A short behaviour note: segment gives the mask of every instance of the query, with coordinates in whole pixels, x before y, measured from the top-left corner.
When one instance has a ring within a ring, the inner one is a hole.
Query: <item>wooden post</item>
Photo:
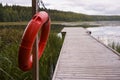
[[[38,35],[37,33],[36,39],[34,43],[32,52],[33,54],[33,80],[39,80],[39,65],[38,52]],[[32,0],[32,16],[36,13],[38,12],[38,0]]]
[[[36,12],[36,0],[32,0],[32,17]]]

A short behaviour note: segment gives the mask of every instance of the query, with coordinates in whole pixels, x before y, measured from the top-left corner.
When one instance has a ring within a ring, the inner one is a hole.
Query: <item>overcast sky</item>
[[[120,0],[43,0],[43,1],[45,4],[47,8],[60,10],[67,11],[72,11],[74,12],[87,14],[92,15],[120,15]],[[27,6],[31,6],[31,0],[0,0],[0,3],[6,4],[6,3],[10,5],[12,4],[21,5]]]

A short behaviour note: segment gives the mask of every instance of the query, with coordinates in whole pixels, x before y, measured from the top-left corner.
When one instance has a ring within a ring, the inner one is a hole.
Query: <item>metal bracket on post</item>
[[[33,54],[33,73],[32,71],[33,75],[32,73],[33,77],[33,80],[39,80],[39,65],[38,52],[38,35],[37,33],[36,39],[34,43],[32,52]],[[33,15],[38,12],[38,0],[32,0],[32,15]]]

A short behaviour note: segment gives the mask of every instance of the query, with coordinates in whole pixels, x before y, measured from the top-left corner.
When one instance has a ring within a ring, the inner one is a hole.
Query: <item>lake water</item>
[[[107,45],[110,44],[112,44],[114,42],[116,44],[120,44],[120,21],[113,21],[105,22],[105,24],[104,24],[103,20],[102,22],[98,22],[100,23],[98,24],[103,23],[99,26],[101,27],[90,27],[86,29],[92,32],[92,34],[91,35],[102,42]]]

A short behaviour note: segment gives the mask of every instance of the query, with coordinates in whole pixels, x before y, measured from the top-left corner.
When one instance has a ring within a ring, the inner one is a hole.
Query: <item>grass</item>
[[[18,26],[20,27],[14,26],[11,27],[7,26],[8,27],[4,26],[5,27],[0,27],[0,80],[32,80],[32,71],[25,72],[21,71],[18,67],[18,50],[22,35],[25,27],[21,26],[23,27]],[[51,30],[52,28],[47,45],[43,55],[42,56],[39,62],[40,68],[40,72],[39,70],[40,76],[40,80],[51,80],[55,67],[57,61],[62,45],[63,39],[62,39],[58,37],[57,38],[57,34],[62,28],[61,29],[60,25],[52,25]],[[54,27],[56,26],[56,28]]]
[[[12,25],[10,26],[21,25],[19,26],[23,25],[27,25],[28,22],[0,22],[0,26],[8,26]]]
[[[113,43],[107,45],[109,46],[115,50],[120,53],[120,43],[111,42]]]

